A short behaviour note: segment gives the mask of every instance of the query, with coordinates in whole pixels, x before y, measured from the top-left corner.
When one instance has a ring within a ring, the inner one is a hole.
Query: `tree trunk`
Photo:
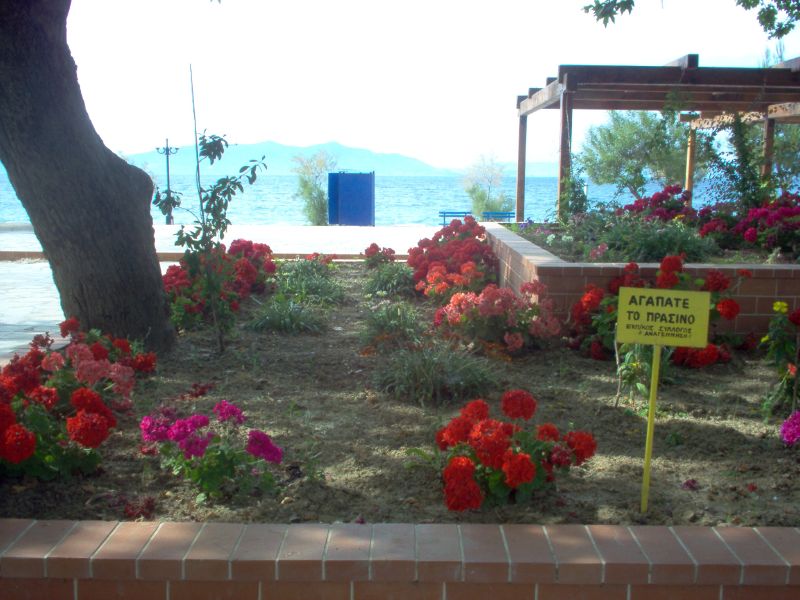
[[[35,232],[50,263],[65,315],[78,317],[84,328],[96,328],[114,335],[143,340],[149,348],[165,350],[173,343],[175,334],[168,318],[168,308],[155,249],[153,226],[149,208],[153,185],[146,173],[126,163],[105,146],[90,121],[77,80],[77,69],[66,42],[66,22],[71,0],[0,0],[0,156],[15,190],[29,216]]]

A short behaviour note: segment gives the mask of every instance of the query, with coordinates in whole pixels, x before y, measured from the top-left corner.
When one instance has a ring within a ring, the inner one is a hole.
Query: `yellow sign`
[[[708,340],[708,333],[710,302],[710,292],[620,287],[619,292],[617,329],[617,341],[621,343],[637,343],[641,344],[689,347],[706,347]]]

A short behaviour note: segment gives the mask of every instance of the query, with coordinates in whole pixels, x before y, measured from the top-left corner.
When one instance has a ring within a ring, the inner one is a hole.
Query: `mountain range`
[[[292,159],[297,156],[309,157],[320,151],[325,151],[336,160],[337,169],[344,171],[363,172],[374,172],[380,176],[460,176],[464,171],[437,168],[417,159],[399,154],[379,153],[366,149],[349,147],[335,142],[331,142],[304,147],[283,145],[272,140],[251,144],[230,144],[221,160],[212,166],[204,166],[204,170],[215,176],[237,173],[240,167],[252,159],[260,159],[263,155],[268,166],[268,173],[272,175],[292,175],[296,164]],[[193,175],[195,167],[195,153],[193,147],[179,147],[177,153],[170,156],[170,173],[176,175]],[[165,156],[155,151],[125,156],[126,160],[154,174],[161,174],[165,168]],[[556,163],[528,163],[526,175],[534,177],[550,177],[556,174]],[[507,177],[513,177],[516,172],[516,164],[503,164]]]

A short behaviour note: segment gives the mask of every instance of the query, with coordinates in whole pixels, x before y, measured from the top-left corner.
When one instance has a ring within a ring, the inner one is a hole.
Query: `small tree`
[[[310,157],[298,155],[292,159],[297,164],[293,170],[298,176],[298,190],[295,196],[301,198],[304,202],[303,213],[311,225],[328,225],[328,199],[324,184],[327,173],[336,168],[336,159],[322,149]]]
[[[464,183],[464,189],[472,201],[472,212],[478,219],[483,212],[492,211],[511,211],[513,201],[500,190],[504,173],[503,167],[495,162],[494,157],[483,157],[468,170]]]

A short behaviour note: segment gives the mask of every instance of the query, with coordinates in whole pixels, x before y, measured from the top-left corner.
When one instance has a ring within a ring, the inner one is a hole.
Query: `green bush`
[[[600,236],[598,243],[606,243],[608,248],[602,259],[608,262],[659,262],[664,256],[685,254],[685,262],[702,262],[719,253],[719,248],[711,238],[701,238],[695,228],[676,220],[665,222],[627,217],[618,217],[611,220]]]
[[[389,296],[414,297],[414,289],[413,270],[405,263],[390,262],[382,264],[370,271],[364,286],[365,292],[370,295],[383,294]]]
[[[274,296],[268,303],[261,307],[250,323],[250,328],[259,331],[273,331],[285,333],[319,333],[325,328],[325,318],[311,306],[293,300],[282,296]]]
[[[497,387],[496,377],[488,359],[472,355],[465,351],[441,344],[436,344],[407,349],[401,349],[387,356],[380,364],[375,374],[375,388],[396,398],[414,400],[423,406],[431,402],[438,405],[447,402],[458,402],[483,396]]]
[[[375,347],[376,349],[413,344],[418,344],[422,339],[425,328],[421,321],[419,313],[413,305],[404,303],[381,302],[367,315],[362,336],[362,342],[366,345]]]
[[[332,278],[332,266],[319,260],[309,260],[305,259],[283,263],[278,270],[277,283],[278,292],[298,302],[325,305],[340,304],[344,299],[344,291],[341,285]]]

